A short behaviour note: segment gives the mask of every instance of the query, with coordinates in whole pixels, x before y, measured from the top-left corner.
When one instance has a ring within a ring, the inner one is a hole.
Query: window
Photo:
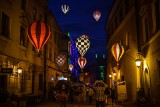
[[[60,48],[60,43],[59,45],[60,41],[59,43],[60,40],[58,36],[57,37],[57,43]],[[61,44],[62,44],[62,43],[61,42]]]
[[[56,32],[54,32],[54,41],[56,44]]]
[[[36,49],[33,45],[32,47],[32,51],[36,52]]]
[[[55,54],[54,56],[54,50],[52,50],[52,60],[54,63],[54,58]]]
[[[148,23],[147,12],[142,18],[142,24],[143,32],[143,36],[142,41],[143,41],[141,45],[145,43],[149,40],[149,28]]]
[[[149,39],[149,34],[148,23],[148,19],[146,17],[145,22],[145,34],[146,38],[145,36],[146,43]]]
[[[38,53],[37,51],[37,57],[39,57],[43,56],[42,50],[41,49]]]
[[[123,19],[123,11],[122,7],[119,11],[119,23],[121,23]]]
[[[39,21],[42,21],[43,19],[43,17],[40,13],[39,17]]]
[[[1,24],[2,22],[1,29],[1,35],[7,38],[9,38],[10,30],[9,31],[10,20],[9,16],[8,16],[4,13],[2,11],[2,15],[1,19],[2,17]]]
[[[155,4],[155,8],[156,20],[156,30],[157,32],[160,28],[160,19],[159,21],[160,17],[160,0],[156,0]]]
[[[115,17],[114,21],[115,23],[114,22],[115,26],[115,31],[117,29],[118,25],[118,17]]]
[[[22,25],[20,28],[20,45],[24,46],[25,48],[26,45],[25,40],[26,34],[26,30]]]
[[[52,49],[50,45],[49,54],[49,59],[51,62],[52,58]]]
[[[39,90],[43,90],[43,74],[39,74]]]
[[[37,12],[36,8],[34,8],[32,14],[32,20],[35,21],[36,20]]]
[[[129,48],[129,33],[127,32],[125,36],[125,42],[126,50],[130,49]]]
[[[21,0],[21,9],[24,11],[26,11],[27,4],[26,6],[27,3],[27,0]]]
[[[124,41],[122,40],[119,41],[120,45],[124,46],[122,45],[124,45]]]
[[[121,76],[121,81],[124,81],[124,76]]]
[[[114,34],[113,33],[113,24],[111,24],[110,27],[110,35]]]
[[[54,52],[54,64],[56,61],[55,62],[56,59],[56,52]]]
[[[125,0],[125,17],[129,11],[129,0]]]
[[[160,82],[160,57],[158,60],[157,58],[157,62],[158,72],[158,78]]]

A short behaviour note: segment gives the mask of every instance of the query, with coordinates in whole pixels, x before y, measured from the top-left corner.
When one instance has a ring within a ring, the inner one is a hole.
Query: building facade
[[[48,5],[46,0],[34,0],[30,1],[26,0],[14,0],[16,1],[8,0],[1,0],[0,7],[0,71],[1,69],[0,76],[0,88],[5,91],[6,91],[10,94],[16,94],[18,95],[31,93],[35,95],[40,94],[47,94],[48,89],[50,83],[53,83],[57,81],[56,76],[59,75],[63,75],[56,63],[55,60],[59,52],[63,50],[67,51],[67,47],[68,41],[65,36],[61,31],[58,25],[53,16],[47,9],[47,5]],[[46,45],[38,53],[29,40],[27,36],[27,29],[30,24],[35,21],[41,21],[47,23],[50,27],[51,31],[51,35]],[[66,62],[62,68],[63,71],[68,71],[68,66]],[[22,73],[18,72],[18,68],[22,68]],[[67,60],[67,54],[65,53]]]
[[[127,99],[130,101],[135,102],[137,97],[137,93],[140,88],[144,91],[144,96],[150,101],[157,105],[159,104],[159,68],[159,61],[160,49],[158,45],[160,39],[159,30],[159,25],[160,5],[159,0],[115,0],[113,4],[112,8],[110,12],[106,26],[106,30],[108,34],[107,52],[108,56],[107,65],[107,69],[108,75],[112,74],[112,82],[109,83],[115,83],[118,81],[126,81]],[[119,63],[118,67],[114,58],[111,52],[111,48],[114,43],[118,43],[122,45],[124,48],[124,53],[122,57],[119,62]],[[135,59],[139,59],[143,62],[141,62],[141,66],[137,67],[135,63]],[[117,75],[113,75],[115,72]]]

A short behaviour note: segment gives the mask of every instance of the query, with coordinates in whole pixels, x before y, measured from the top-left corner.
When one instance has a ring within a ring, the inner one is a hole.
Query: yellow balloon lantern
[[[118,43],[116,43],[112,46],[111,50],[114,57],[117,63],[118,66],[119,64],[118,63],[120,59],[124,53],[124,49],[123,46]]]

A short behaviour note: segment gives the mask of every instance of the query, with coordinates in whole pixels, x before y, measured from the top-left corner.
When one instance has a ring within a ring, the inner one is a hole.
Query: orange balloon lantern
[[[28,37],[31,42],[38,51],[39,53],[40,50],[48,40],[50,36],[50,32],[51,34],[50,29],[50,28],[47,24],[43,22],[37,21],[38,22],[34,22],[29,26],[28,30],[27,34],[28,32]]]
[[[73,65],[71,63],[69,66],[69,70],[72,71],[73,67]]]
[[[118,43],[117,43],[113,45],[111,49],[113,55],[116,61],[117,61],[117,66],[118,64],[118,63],[124,52],[124,50],[123,46]]]

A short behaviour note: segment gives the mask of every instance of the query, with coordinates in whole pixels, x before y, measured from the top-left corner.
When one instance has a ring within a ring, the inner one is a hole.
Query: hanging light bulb
[[[64,4],[66,5],[62,5],[61,8],[64,14],[66,14],[69,10],[70,9],[68,5]]]

